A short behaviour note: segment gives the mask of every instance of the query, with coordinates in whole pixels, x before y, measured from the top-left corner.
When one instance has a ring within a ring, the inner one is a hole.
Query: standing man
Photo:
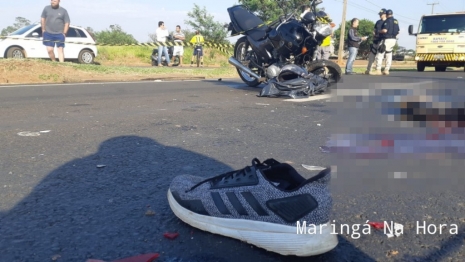
[[[165,25],[163,21],[159,21],[158,23],[158,27],[156,31],[156,33],[157,41],[160,42],[164,43],[169,35],[169,31],[165,29]],[[170,60],[168,52],[167,46],[158,45],[158,65],[159,67],[163,67],[162,62],[161,64],[162,51],[165,56],[166,62],[167,60],[167,65],[170,66]]]
[[[320,46],[318,46],[316,54],[316,59],[319,60],[329,60],[331,53],[331,39],[333,36],[333,28],[331,34],[332,35],[327,36],[322,42]],[[318,16],[320,20],[321,21],[325,23],[331,23],[331,27],[334,27],[335,25],[326,13],[322,11],[318,11]]]
[[[349,54],[348,60],[346,64],[345,73],[347,75],[352,75],[354,74],[353,69],[353,64],[357,55],[359,47],[361,42],[366,40],[368,36],[361,37],[358,33],[359,19],[355,18],[354,17],[351,21],[351,27],[348,32],[348,37],[347,42],[348,46]]]
[[[185,36],[181,31],[181,29],[179,25],[177,25],[176,28],[176,30],[173,35],[174,41],[176,43],[178,43],[183,44],[181,43],[185,40]],[[175,55],[179,55],[180,59],[179,67],[180,66],[182,66],[183,56],[183,52],[184,50],[182,45],[178,46],[179,45],[175,45],[173,49],[173,56]]]
[[[197,54],[199,51],[201,64],[202,68],[203,66],[203,48],[200,44],[204,42],[204,39],[202,35],[200,34],[199,30],[196,30],[196,35],[194,35],[190,41],[190,43],[195,43],[193,55],[191,59],[191,67],[193,66],[194,58]],[[201,50],[197,51],[198,47]]]
[[[386,11],[388,11],[384,8],[380,10],[379,14],[380,18],[376,23],[374,27],[373,35],[374,37],[372,45],[370,47],[369,59],[367,69],[365,73],[367,74],[371,74],[372,65],[375,60],[377,54],[380,41],[380,35],[379,37],[380,32],[382,29],[382,25],[386,19]],[[382,57],[381,60],[382,62]]]
[[[381,63],[385,52],[386,54],[386,65],[383,74],[385,75],[389,75],[389,71],[391,66],[392,60],[392,52],[397,40],[397,38],[399,31],[398,21],[392,17],[394,11],[390,10],[386,10],[387,18],[384,22],[382,26],[382,30],[380,31],[382,40],[381,45],[384,44],[385,47],[382,53],[377,58],[376,72],[375,75],[381,75]]]
[[[55,44],[56,44],[58,51],[59,61],[64,63],[64,56],[65,38],[68,31],[69,30],[70,20],[67,10],[59,5],[60,0],[51,0],[51,5],[44,8],[41,17],[41,23],[43,40],[43,44],[46,46],[49,56],[52,61],[56,61],[54,50]]]

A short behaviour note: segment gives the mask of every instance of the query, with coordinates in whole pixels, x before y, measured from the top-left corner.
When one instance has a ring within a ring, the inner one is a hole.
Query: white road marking
[[[330,93],[325,95],[317,95],[306,98],[298,99],[285,99],[282,101],[295,102],[305,102],[321,100],[326,99],[332,98],[331,97]]]

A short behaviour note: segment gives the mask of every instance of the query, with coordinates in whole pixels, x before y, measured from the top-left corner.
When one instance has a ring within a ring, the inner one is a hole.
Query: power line
[[[426,5],[432,5],[432,9],[431,14],[435,13],[434,12],[434,7],[435,5],[439,5],[439,3],[433,3],[429,4]]]
[[[378,11],[373,10],[363,6],[353,3],[349,3],[349,5],[353,5],[352,6],[365,11],[374,13],[378,13]],[[397,19],[398,21],[408,24],[412,23],[413,22],[404,21],[406,20]],[[418,20],[413,20],[416,21]]]
[[[373,10],[357,4],[349,2],[348,4],[354,7],[367,12],[372,13],[378,13],[378,11]],[[398,21],[408,24],[412,23],[410,22],[408,22],[404,20],[398,19],[397,19]],[[342,0],[333,0],[340,3],[343,3]]]
[[[404,16],[397,13],[396,12],[396,17],[402,17],[413,21],[417,21],[416,20],[409,17]],[[371,4],[379,8],[384,8],[380,6],[375,4],[372,2],[368,0],[364,0]]]

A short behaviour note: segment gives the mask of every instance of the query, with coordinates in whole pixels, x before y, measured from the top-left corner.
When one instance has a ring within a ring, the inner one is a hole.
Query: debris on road
[[[303,167],[308,170],[311,171],[320,171],[325,169],[325,167],[317,166],[313,166],[302,164],[302,168]]]
[[[54,261],[59,260],[57,259],[61,258],[61,255],[54,255],[54,257],[53,255],[51,259]]]
[[[390,250],[392,251],[388,251],[386,255],[387,257],[391,257],[395,256],[399,254],[399,252],[394,250]]]
[[[376,229],[384,229],[384,223],[380,222],[368,222],[369,225]]]
[[[154,216],[155,214],[156,213],[152,210],[150,209],[146,211],[145,215],[148,216]]]
[[[106,167],[106,165],[97,165],[97,168],[101,168]]]
[[[153,262],[155,259],[159,258],[160,255],[157,253],[152,253],[148,254],[145,254],[132,257],[111,261],[111,262]],[[110,262],[110,261],[107,261],[95,259],[89,259],[85,262]]]
[[[394,234],[390,233],[386,233],[386,236],[389,238],[391,238],[395,236],[398,237],[402,235],[403,233],[403,225],[398,223],[394,223],[394,229],[393,229],[395,233]]]
[[[164,233],[164,234],[163,236],[168,239],[172,240],[178,237],[179,235],[179,233]]]
[[[330,153],[330,148],[326,146],[320,146],[319,148],[322,153]]]
[[[19,136],[40,136],[40,132],[33,132],[29,131],[26,131],[17,133]]]

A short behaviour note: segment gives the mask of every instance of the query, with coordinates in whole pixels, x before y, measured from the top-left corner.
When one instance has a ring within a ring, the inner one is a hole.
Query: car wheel
[[[20,59],[26,58],[25,57],[24,53],[22,49],[18,47],[12,47],[8,49],[7,54],[7,58],[11,58]]]
[[[84,50],[83,50],[79,53],[78,62],[82,64],[93,64],[94,62],[95,55],[94,54],[91,50],[86,50],[88,49]]]

